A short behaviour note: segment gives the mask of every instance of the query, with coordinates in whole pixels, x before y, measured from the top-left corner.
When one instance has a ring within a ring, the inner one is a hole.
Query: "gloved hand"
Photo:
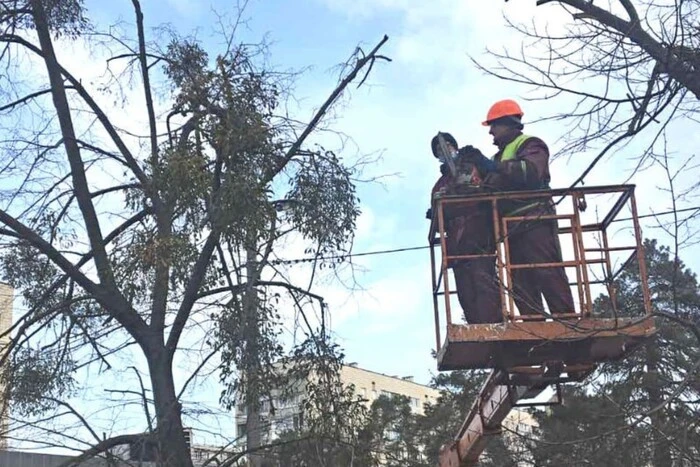
[[[493,160],[489,159],[478,149],[469,145],[458,150],[458,156],[476,165],[477,169],[479,170],[480,174],[485,175],[491,172],[495,172],[497,168],[497,164]]]
[[[458,174],[453,183],[455,185],[470,184],[471,180],[471,176],[466,174]]]
[[[475,162],[479,159],[485,157],[478,148],[476,148],[470,145],[468,145],[459,149],[457,153],[459,157],[463,158],[467,161],[471,162]]]
[[[425,214],[426,219],[428,219],[432,220],[433,215],[432,214],[432,208],[429,208],[426,212],[426,216]]]
[[[503,175],[496,172],[492,172],[487,175],[483,181],[481,186],[486,190],[491,191],[500,191],[505,189],[507,183],[504,179]]]

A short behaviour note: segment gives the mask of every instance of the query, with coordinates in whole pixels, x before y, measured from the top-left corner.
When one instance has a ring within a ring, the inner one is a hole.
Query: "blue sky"
[[[237,36],[241,41],[256,42],[265,37],[270,43],[269,65],[278,70],[303,70],[295,85],[295,102],[289,102],[290,112],[306,120],[337,83],[337,65],[345,60],[358,44],[368,51],[385,33],[391,39],[381,51],[393,59],[392,63],[378,63],[366,85],[346,97],[327,126],[352,138],[341,153],[350,161],[364,154],[381,154],[381,161],[366,170],[367,177],[392,174],[380,183],[361,184],[362,211],[355,251],[369,251],[422,245],[426,243],[427,223],[423,218],[438,168],[428,149],[429,139],[439,130],[451,131],[462,144],[472,143],[489,155],[494,150],[486,129],[480,125],[489,104],[501,98],[527,98],[529,90],[485,76],[470,63],[469,56],[488,62],[484,48],[519,47],[521,38],[505,27],[503,15],[517,21],[531,21],[557,28],[566,18],[558,8],[535,7],[532,2],[481,2],[386,0],[334,0],[249,1]],[[391,374],[415,375],[418,381],[427,382],[436,365],[430,356],[434,339],[427,250],[361,258],[356,277],[363,291],[351,291],[334,282],[318,287],[330,299],[333,328],[347,352],[347,359],[367,368]],[[148,27],[167,23],[184,35],[193,33],[214,53],[221,45],[217,15],[235,16],[235,1],[164,0],[143,2]],[[635,148],[631,147],[600,164],[587,179],[588,184],[623,183],[628,177]],[[565,186],[576,178],[596,152],[569,160],[558,160],[552,164],[553,186]],[[99,22],[113,21],[116,14],[131,23],[130,2],[89,1],[88,6]],[[526,131],[546,139],[555,153],[565,129],[551,124],[528,125]],[[562,100],[524,104],[525,122],[560,111]],[[647,212],[652,203],[660,210],[671,204],[656,191],[646,189],[639,193],[640,211]],[[638,176],[635,182],[660,184],[657,172]],[[327,135],[316,140],[330,147],[339,146],[338,139]],[[680,127],[679,134],[693,134]]]
[[[379,183],[360,186],[363,211],[355,251],[370,251],[424,245],[427,226],[423,216],[428,204],[428,192],[437,175],[437,166],[428,151],[428,141],[437,130],[450,130],[462,144],[472,143],[488,154],[494,151],[486,130],[480,123],[491,102],[505,97],[524,98],[529,90],[485,76],[471,65],[468,56],[487,61],[483,49],[519,46],[519,38],[505,27],[502,15],[518,20],[559,25],[564,17],[558,8],[534,8],[533,2],[423,2],[399,0],[306,0],[294,2],[249,2],[245,17],[251,18],[243,32],[250,41],[269,33],[272,64],[284,69],[312,66],[298,81],[296,96],[300,100],[299,115],[308,115],[335,85],[336,71],[332,69],[359,43],[367,50],[386,33],[391,38],[383,50],[394,62],[375,67],[366,87],[352,92],[330,127],[351,136],[353,142],[343,154],[350,159],[360,154],[381,152],[382,160],[368,171],[372,174],[396,174]],[[361,258],[362,271],[356,274],[363,291],[349,291],[334,283],[320,289],[330,299],[333,328],[347,352],[347,358],[367,368],[391,374],[414,375],[423,383],[436,368],[429,351],[433,346],[433,324],[429,285],[429,264],[427,250]],[[642,144],[627,148],[600,164],[587,179],[587,184],[625,183],[633,166],[630,161]],[[640,212],[660,211],[670,206],[669,198],[654,188],[663,183],[656,171],[649,171],[632,180],[644,186],[639,195]],[[166,18],[186,30],[195,17],[204,38],[202,23],[208,16],[208,9],[196,10],[202,2],[171,0],[173,7]],[[576,178],[596,152],[553,163],[553,186],[564,187]],[[528,126],[527,131],[545,138],[555,154],[565,130],[553,124]],[[562,100],[533,104],[523,103],[527,121],[561,111]],[[693,132],[679,126],[677,133],[687,139]],[[677,148],[685,154],[689,145]],[[333,138],[321,140],[332,146]]]
[[[491,102],[508,97],[522,99],[529,96],[528,89],[501,82],[476,70],[468,56],[485,61],[484,48],[518,47],[521,39],[505,27],[502,14],[517,21],[536,21],[557,28],[566,18],[558,8],[534,7],[534,2],[469,2],[453,0],[319,0],[273,1],[253,0],[248,3],[238,38],[245,42],[270,41],[269,65],[278,70],[305,70],[297,80],[289,111],[299,119],[308,119],[337,83],[337,65],[345,60],[359,43],[367,51],[387,33],[389,41],[381,52],[394,60],[390,63],[378,63],[366,85],[349,93],[326,126],[352,138],[342,149],[339,138],[326,134],[315,139],[330,149],[338,149],[350,162],[368,154],[381,155],[381,160],[366,169],[365,177],[388,176],[380,181],[359,186],[363,214],[359,220],[355,251],[360,252],[426,245],[427,222],[423,217],[429,203],[429,191],[438,174],[438,165],[429,153],[429,140],[438,130],[451,131],[461,144],[473,144],[489,155],[495,151],[485,128],[480,124]],[[330,279],[322,281],[315,290],[329,299],[332,327],[347,355],[346,359],[368,369],[398,376],[414,375],[418,382],[427,383],[437,367],[430,354],[434,346],[433,315],[427,250],[359,258],[354,277],[361,290],[352,290]],[[183,35],[194,34],[215,54],[221,45],[216,13],[235,16],[235,2],[199,0],[142,0],[148,28],[167,23]],[[629,146],[601,163],[589,176],[588,185],[626,182],[641,144]],[[640,213],[669,209],[671,199],[656,187],[664,183],[657,169],[638,174],[632,181],[643,187],[639,192]],[[114,23],[118,17],[132,24],[131,1],[86,1],[92,19],[104,25]],[[553,186],[562,188],[575,179],[597,152],[593,151],[569,160],[559,159],[552,164]],[[700,141],[692,122],[675,126],[671,146],[679,161]],[[554,154],[561,145],[557,142],[567,131],[551,123],[526,126],[526,131],[548,141]],[[75,53],[70,70],[86,81],[105,65],[97,58],[89,62],[86,53]],[[523,104],[526,122],[561,111],[564,100]],[[133,123],[143,116],[138,89],[131,94],[132,102],[120,118]],[[214,405],[220,391],[212,377],[205,391],[188,396]],[[289,258],[299,257],[299,248],[289,248]],[[655,236],[649,225],[644,233]],[[694,177],[692,173],[685,176],[685,182]]]

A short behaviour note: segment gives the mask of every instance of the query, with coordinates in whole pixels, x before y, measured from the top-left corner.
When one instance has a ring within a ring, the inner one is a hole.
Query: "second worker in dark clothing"
[[[453,260],[451,264],[455,279],[455,288],[466,319],[469,324],[497,323],[502,321],[500,295],[495,268],[495,256]],[[459,208],[459,212],[446,217],[447,249],[448,255],[493,255],[495,251],[495,241],[493,231],[493,218],[488,203],[472,203]],[[474,187],[480,182],[478,172],[473,170],[474,166],[458,156],[453,159],[458,172],[457,180],[449,171],[447,165],[443,164],[442,175],[433,188],[431,200],[438,194],[463,194],[476,193],[479,189]],[[441,133],[450,152],[457,153],[457,141],[448,133]],[[436,136],[431,143],[433,154],[438,157],[438,142]]]
[[[541,139],[524,135],[521,120],[523,113],[516,101],[502,100],[492,106],[483,125],[488,126],[498,151],[491,161],[481,154],[470,158],[485,175],[484,185],[498,191],[514,191],[548,189],[550,180],[549,165],[549,152],[547,146]],[[575,311],[573,299],[564,267],[527,268],[512,270],[514,300],[522,315],[544,314],[543,295],[551,313],[571,313]],[[508,223],[507,241],[512,265],[562,262],[562,256],[558,235],[558,225],[556,219],[515,221]],[[512,200],[504,203],[499,207],[502,216],[534,216],[555,214],[555,208],[551,197],[534,199]]]

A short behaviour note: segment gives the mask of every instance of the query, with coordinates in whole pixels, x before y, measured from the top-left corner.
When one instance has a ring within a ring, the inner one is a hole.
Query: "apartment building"
[[[364,399],[367,406],[371,405],[373,401],[382,395],[390,397],[396,395],[404,396],[410,399],[412,412],[423,415],[425,403],[435,403],[440,393],[436,389],[414,382],[411,376],[402,377],[383,374],[360,368],[354,363],[342,367],[340,378],[345,385],[353,385],[357,394]]]
[[[425,403],[434,403],[439,395],[439,391],[427,386],[414,382],[412,377],[408,376],[403,377],[384,374],[360,368],[356,364],[352,363],[341,368],[340,379],[344,385],[353,387],[356,395],[362,398],[368,408],[379,396],[390,396],[398,395],[408,397],[411,405],[412,411],[417,414],[423,414]],[[262,403],[261,415],[264,421],[264,430],[262,434],[262,443],[271,442],[282,432],[299,428],[302,422],[300,408],[304,395],[300,393],[288,399],[277,398],[273,401],[274,409],[274,414],[270,414],[270,405],[267,400]],[[239,405],[236,409],[236,422],[237,430],[236,435],[240,443],[244,443],[247,416],[244,406]]]
[[[523,410],[513,409],[504,420],[502,424],[504,429],[503,436],[510,452],[516,460],[517,467],[528,467],[534,465],[534,459],[527,444],[526,440],[536,436],[537,421],[531,413]],[[486,450],[486,455],[488,455],[488,446]]]
[[[416,414],[424,414],[425,404],[436,402],[441,392],[435,389],[415,382],[411,376],[388,375],[361,368],[352,363],[341,367],[340,380],[344,385],[353,387],[356,395],[360,396],[368,407],[379,397],[401,395],[409,398],[412,411]],[[302,392],[290,398],[273,397],[274,412],[271,409],[269,401],[263,401],[261,411],[262,426],[261,441],[264,444],[274,441],[283,431],[299,429],[303,422],[300,408],[304,396]],[[537,424],[535,418],[526,411],[514,409],[504,421],[504,428],[526,436],[533,434]],[[236,407],[236,443],[239,448],[244,446],[247,415],[244,406],[240,405]],[[513,447],[520,451],[516,445],[519,437],[509,432]]]

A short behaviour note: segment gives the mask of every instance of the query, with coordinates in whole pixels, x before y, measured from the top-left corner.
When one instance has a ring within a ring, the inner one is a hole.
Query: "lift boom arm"
[[[439,460],[439,467],[467,467],[477,465],[479,456],[485,448],[490,436],[501,434],[501,424],[518,401],[526,396],[532,398],[540,394],[546,386],[539,383],[528,386],[518,386],[508,385],[508,375],[500,369],[491,372],[481,389],[479,396],[473,404],[468,415],[458,433],[455,440],[441,449]]]

